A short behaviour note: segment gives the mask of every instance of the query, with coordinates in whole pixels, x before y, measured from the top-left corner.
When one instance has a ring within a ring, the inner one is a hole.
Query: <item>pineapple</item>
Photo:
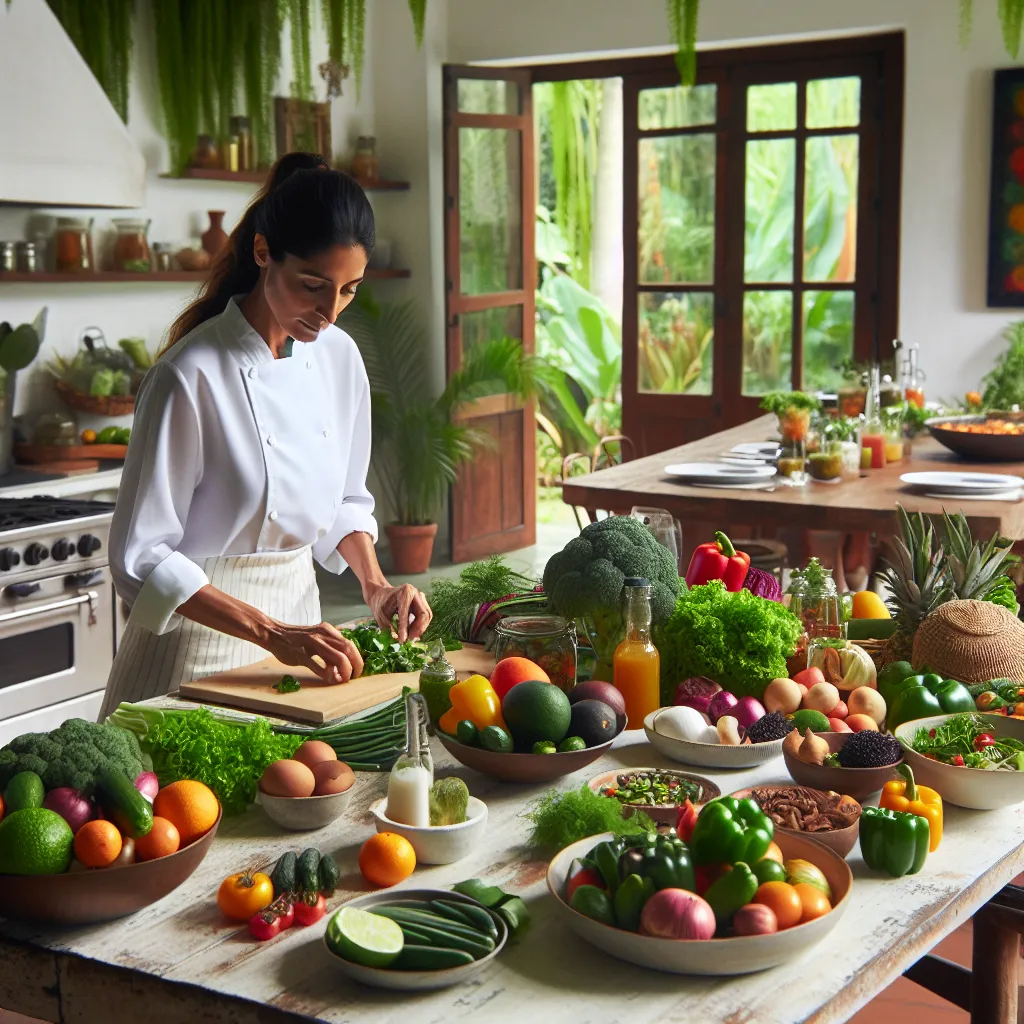
[[[887,641],[883,659],[886,664],[901,660],[910,661],[914,632],[927,615],[942,603],[953,596],[946,555],[929,520],[920,511],[912,516],[897,504],[901,536],[892,540],[896,558],[882,574],[891,593],[888,604],[896,621],[894,633]]]
[[[942,546],[945,551],[949,572],[949,581],[952,588],[952,599],[986,600],[1003,585],[1002,579],[1006,570],[1018,560],[1010,551],[1011,542],[994,535],[984,546],[974,541],[965,516],[960,512],[951,516],[943,512]]]

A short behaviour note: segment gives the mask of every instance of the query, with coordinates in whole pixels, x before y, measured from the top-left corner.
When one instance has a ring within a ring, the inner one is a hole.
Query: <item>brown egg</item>
[[[355,780],[355,775],[351,768],[343,762],[336,760],[323,762],[315,766],[312,770],[315,780],[314,796],[342,793],[352,786]]]
[[[307,740],[301,744],[294,754],[293,759],[302,763],[312,769],[315,765],[325,762],[337,760],[336,752],[328,743],[317,740]]]
[[[307,797],[313,794],[315,782],[312,770],[304,764],[296,760],[286,759],[271,763],[265,770],[260,781],[260,789],[268,795],[282,797]]]

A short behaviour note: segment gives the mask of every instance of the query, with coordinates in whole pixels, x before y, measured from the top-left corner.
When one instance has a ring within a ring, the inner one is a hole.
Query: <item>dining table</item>
[[[684,522],[754,524],[762,533],[791,528],[816,531],[869,532],[886,538],[899,532],[895,506],[936,516],[945,511],[963,511],[975,536],[986,538],[996,533],[1015,541],[1024,540],[1024,503],[1020,500],[932,497],[914,491],[899,478],[907,472],[981,472],[1024,476],[1024,463],[985,463],[964,460],[927,434],[914,438],[905,457],[880,469],[861,470],[859,478],[835,483],[807,482],[803,487],[786,486],[774,480],[760,489],[689,484],[665,472],[673,464],[718,462],[736,445],[778,439],[777,417],[766,415],[687,444],[563,481],[563,501],[586,510],[594,519],[598,511],[628,514],[633,506],[659,507]]]

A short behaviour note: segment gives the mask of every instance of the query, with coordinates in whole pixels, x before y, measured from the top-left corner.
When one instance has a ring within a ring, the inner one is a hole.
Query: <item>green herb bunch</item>
[[[805,410],[813,412],[821,409],[821,402],[817,397],[802,391],[787,392],[783,391],[773,391],[763,397],[760,406],[762,410],[778,415],[783,415],[790,409]]]

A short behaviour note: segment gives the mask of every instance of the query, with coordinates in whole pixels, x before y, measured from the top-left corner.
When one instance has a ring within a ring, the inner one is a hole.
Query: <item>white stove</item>
[[[109,572],[107,551],[113,507],[112,503],[63,498],[0,498],[0,746],[24,732],[48,731],[72,716],[96,720],[123,622]]]

